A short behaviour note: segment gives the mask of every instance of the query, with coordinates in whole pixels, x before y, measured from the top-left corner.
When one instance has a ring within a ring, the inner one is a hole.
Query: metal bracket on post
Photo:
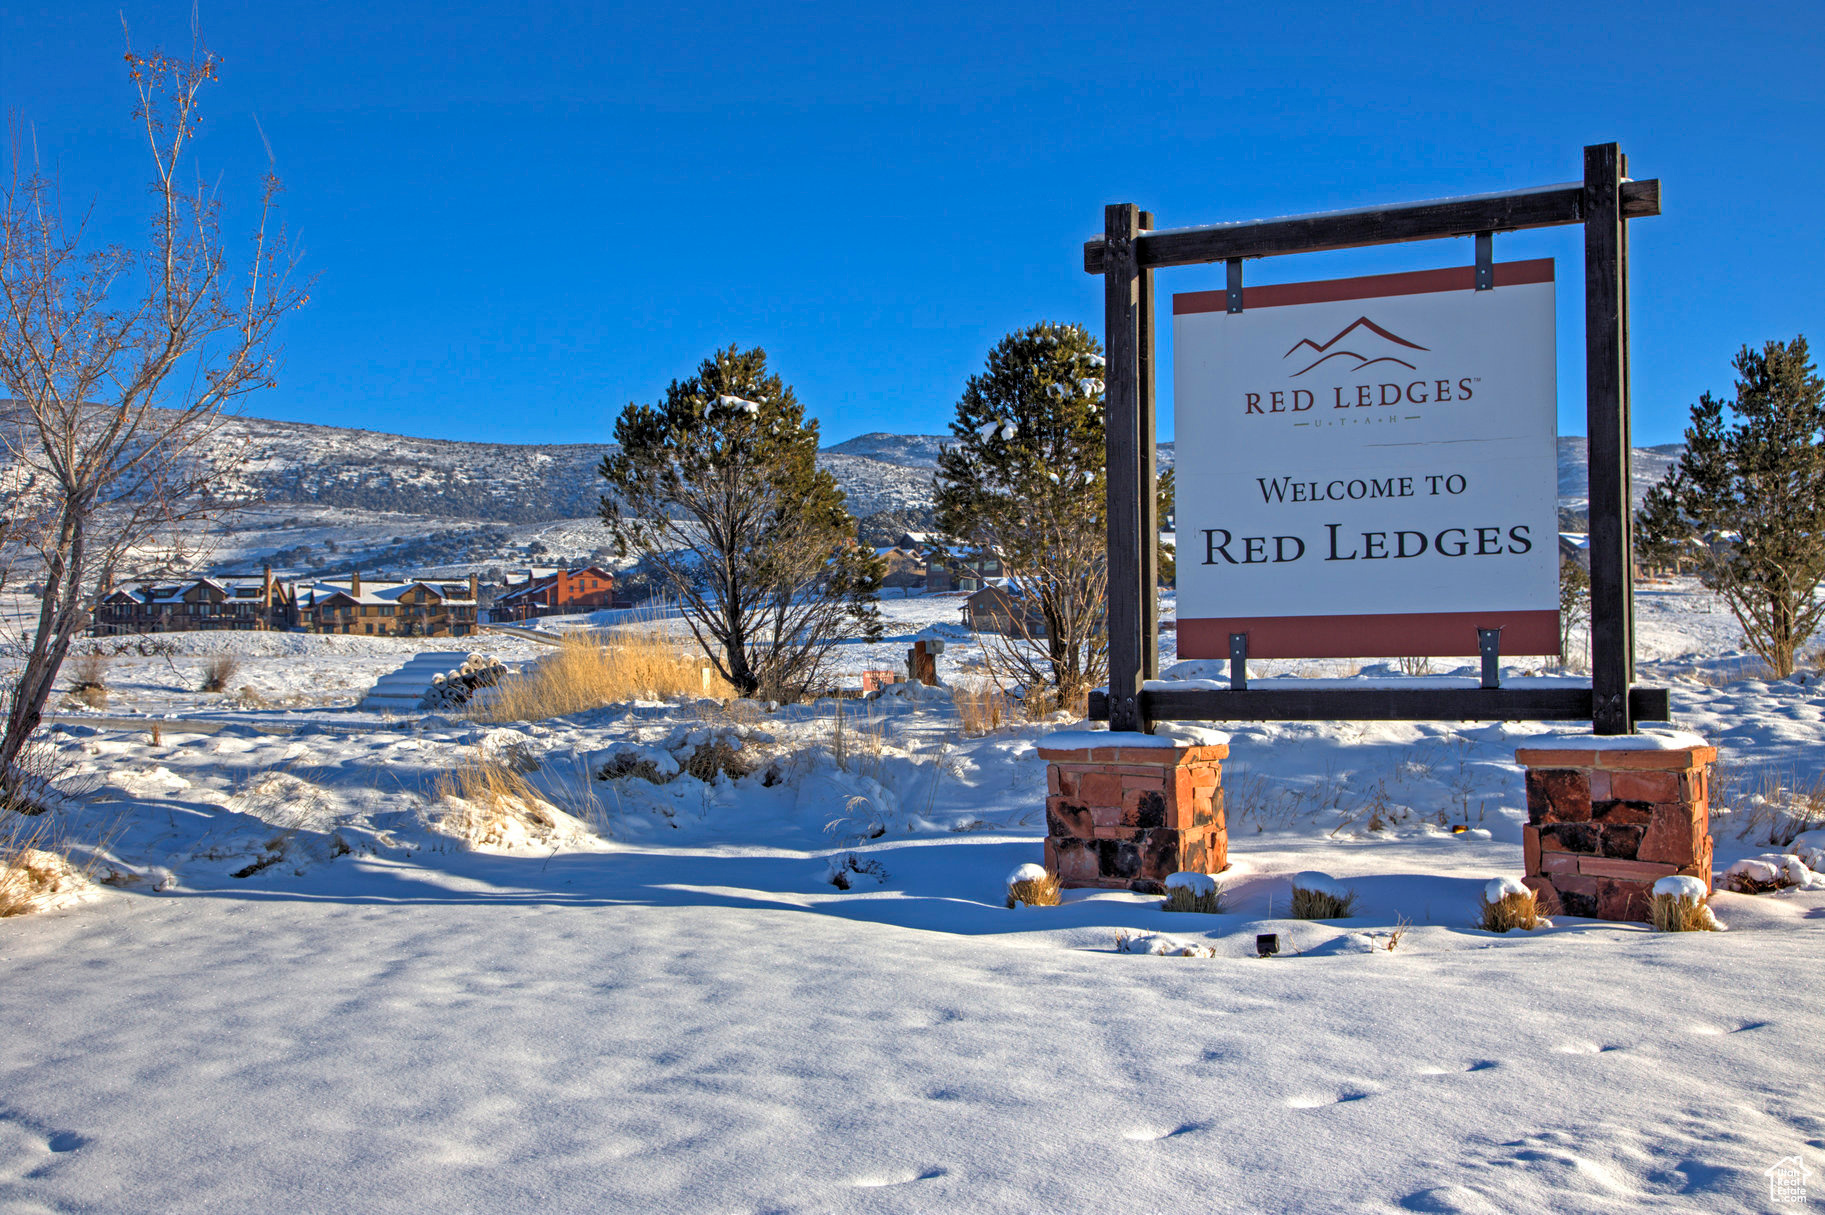
[[[1242,258],[1228,258],[1227,263],[1227,311],[1231,314],[1240,314],[1243,310]]]
[[[1479,628],[1477,629],[1478,639],[1478,647],[1481,660],[1481,688],[1486,689],[1496,689],[1500,687],[1500,642],[1501,628]]]
[[[1247,687],[1247,677],[1248,635],[1244,633],[1230,633],[1229,638],[1230,687],[1232,691],[1245,691]]]
[[[1480,291],[1494,289],[1493,248],[1493,232],[1479,232],[1474,236],[1475,258],[1475,275],[1474,280],[1475,290]]]

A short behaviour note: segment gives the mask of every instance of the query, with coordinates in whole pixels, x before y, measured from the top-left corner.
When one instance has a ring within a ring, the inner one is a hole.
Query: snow
[[[1757,884],[1796,888],[1804,890],[1825,890],[1825,874],[1816,873],[1799,857],[1792,854],[1765,853],[1756,857],[1739,859],[1730,864],[1724,875],[1725,884],[1730,885],[1732,879],[1745,878]]]
[[[1512,877],[1499,877],[1486,883],[1484,889],[1484,899],[1491,904],[1499,903],[1503,898],[1513,895],[1525,897],[1532,893],[1519,879]]]
[[[1048,876],[1047,870],[1041,865],[1029,862],[1020,865],[1011,870],[1006,880],[1008,887],[1019,883],[1044,881]]]
[[[1326,874],[1318,871],[1302,871],[1291,875],[1290,884],[1295,890],[1302,890],[1342,900],[1350,898],[1353,892],[1350,887]]]
[[[1704,901],[1709,893],[1703,880],[1689,875],[1674,875],[1658,879],[1654,884],[1652,890],[1653,895]]]
[[[1528,746],[1533,749],[1610,751],[1631,750],[1677,750],[1710,746],[1703,736],[1687,731],[1662,726],[1652,723],[1643,723],[1634,735],[1599,735],[1588,733],[1550,733],[1529,740]]]
[[[1198,942],[1187,942],[1162,933],[1124,933],[1117,933],[1115,945],[1117,951],[1155,956],[1165,956],[1199,958],[1214,958],[1217,954],[1214,946]]]
[[[1527,723],[1232,723],[1223,779],[1231,837],[1225,915],[1174,916],[1148,895],[1070,889],[1058,907],[1005,911],[1006,876],[1041,859],[1046,781],[1040,746],[1111,744],[1109,732],[1030,721],[967,737],[948,695],[844,702],[840,760],[834,701],[778,709],[707,702],[616,706],[543,722],[483,726],[457,716],[391,717],[354,708],[365,690],[436,640],[192,634],[171,653],[116,656],[107,711],[63,709],[47,740],[88,802],[57,819],[98,894],[65,910],[1,920],[0,1209],[167,1210],[934,1212],[994,1210],[1763,1210],[1766,1168],[1819,1139],[1817,1100],[1795,1079],[1825,1069],[1812,976],[1825,964],[1825,889],[1712,896],[1733,931],[1701,940],[1582,919],[1496,938],[1475,926],[1492,875],[1519,875],[1525,803],[1515,748],[1560,745],[1561,729]],[[1712,788],[1718,866],[1819,848],[1820,834],[1778,834],[1748,797],[1765,776],[1807,788],[1820,772],[1825,692],[1815,681],[1755,679],[1728,620],[1685,581],[1642,591],[1643,681],[1671,687],[1677,727],[1721,748]],[[841,647],[843,672],[897,664],[915,634],[945,635],[944,678],[980,679],[981,649],[954,625],[959,597],[887,598],[888,637]],[[438,779],[481,755],[512,767],[533,792],[479,844],[458,835]],[[1285,919],[1288,881],[1312,871],[1359,896],[1351,920]],[[233,652],[267,709],[195,690],[201,659]],[[679,771],[681,752],[721,738],[752,772],[701,779]],[[535,640],[495,635],[476,646],[522,665],[545,651]],[[653,778],[595,776],[617,754],[655,759]],[[1335,670],[1324,664],[1273,663],[1282,678]],[[1256,933],[1279,935],[1279,957],[1255,958]]]
[[[1216,895],[1218,887],[1217,880],[1208,874],[1180,871],[1170,875],[1165,879],[1164,886],[1169,890],[1181,889],[1196,897],[1207,897]]]

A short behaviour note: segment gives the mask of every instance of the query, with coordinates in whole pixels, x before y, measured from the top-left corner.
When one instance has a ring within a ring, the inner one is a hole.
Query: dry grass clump
[[[510,847],[553,842],[573,834],[577,825],[568,814],[547,803],[511,762],[489,756],[479,749],[436,779],[435,793],[449,808],[437,819],[437,827],[476,846]]]
[[[1517,929],[1530,931],[1550,924],[1539,912],[1536,893],[1528,889],[1525,893],[1509,892],[1493,902],[1485,895],[1480,897],[1480,927],[1487,932],[1504,933]]]
[[[1650,904],[1650,921],[1655,929],[1662,932],[1717,931],[1722,927],[1705,900],[1691,895],[1654,894]]]
[[[1754,789],[1745,796],[1738,794],[1735,786],[1739,783],[1732,774],[1722,778],[1714,771],[1711,781],[1713,805],[1728,805],[1742,819],[1737,837],[1784,849],[1801,834],[1825,827],[1825,774],[1816,775],[1807,781],[1763,771],[1753,781]]]
[[[70,693],[89,707],[99,709],[105,707],[108,700],[106,681],[108,658],[98,652],[79,655],[71,665]]]
[[[682,772],[706,783],[713,782],[719,774],[734,780],[749,775],[755,767],[728,737],[718,736],[697,746],[681,763]]]
[[[1025,865],[1016,870],[1010,877],[1007,885],[1006,906],[1011,909],[1023,904],[1029,906],[1057,906],[1060,902],[1060,883],[1057,876],[1036,865]]]
[[[239,660],[232,656],[224,655],[211,658],[203,667],[201,691],[217,693],[226,691],[230,680],[238,673],[240,665]]]
[[[70,862],[68,845],[60,846],[52,840],[49,816],[35,817],[0,811],[4,818],[0,831],[0,919],[61,907],[91,897],[97,889],[90,879],[93,862],[85,866]]]
[[[618,630],[601,636],[600,642],[571,637],[529,671],[504,678],[491,698],[471,709],[472,717],[489,722],[532,721],[629,701],[732,696],[734,691],[712,673],[707,680],[702,659],[673,641],[656,626]]]
[[[1355,891],[1343,888],[1327,881],[1321,885],[1303,886],[1294,881],[1289,915],[1294,919],[1321,920],[1349,918],[1352,914],[1358,897]]]
[[[985,680],[972,683],[960,683],[953,686],[953,700],[958,711],[962,730],[966,737],[976,737],[988,734],[1007,724],[1011,720],[1012,710],[1007,694],[994,682]]]
[[[1161,910],[1171,912],[1214,914],[1225,914],[1227,909],[1224,889],[1213,880],[1206,883],[1183,883],[1175,884],[1169,879],[1161,905]]]

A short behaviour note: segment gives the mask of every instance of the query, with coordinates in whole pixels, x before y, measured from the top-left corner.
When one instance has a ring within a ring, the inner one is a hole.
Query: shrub
[[[210,660],[203,668],[203,680],[201,691],[215,693],[226,691],[229,682],[239,670],[239,660],[232,656],[218,656]]]
[[[1030,906],[1057,906],[1060,902],[1060,884],[1058,878],[1039,865],[1028,863],[1018,867],[1009,874],[1007,881],[1007,907],[1011,909],[1022,904]]]
[[[1498,933],[1505,933],[1515,929],[1530,930],[1551,926],[1551,922],[1539,914],[1536,893],[1515,879],[1503,878],[1489,881],[1480,897],[1480,925],[1483,930]]]
[[[1165,897],[1161,905],[1162,910],[1172,912],[1191,912],[1209,914],[1223,914],[1226,910],[1224,892],[1215,879],[1205,874],[1179,871],[1169,876],[1165,883]]]
[[[492,697],[478,699],[469,712],[478,720],[497,722],[538,720],[639,699],[668,699],[731,695],[730,689],[714,677],[706,688],[703,662],[667,637],[656,625],[605,633],[600,642],[570,637],[532,669],[503,679]]]
[[[1312,872],[1294,874],[1290,916],[1297,919],[1320,920],[1349,918],[1353,913],[1357,897],[1355,892],[1323,874]]]
[[[70,689],[72,694],[90,707],[98,709],[105,707],[108,699],[108,690],[106,683],[108,660],[106,656],[92,652],[78,657],[72,665]]]

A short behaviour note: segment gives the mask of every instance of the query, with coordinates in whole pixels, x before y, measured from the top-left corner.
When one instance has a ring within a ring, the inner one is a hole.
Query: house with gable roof
[[[358,571],[346,579],[326,580],[300,590],[300,612],[314,632],[353,635],[460,637],[475,633],[478,622],[479,580],[472,573],[465,583],[426,580],[364,579]]]

